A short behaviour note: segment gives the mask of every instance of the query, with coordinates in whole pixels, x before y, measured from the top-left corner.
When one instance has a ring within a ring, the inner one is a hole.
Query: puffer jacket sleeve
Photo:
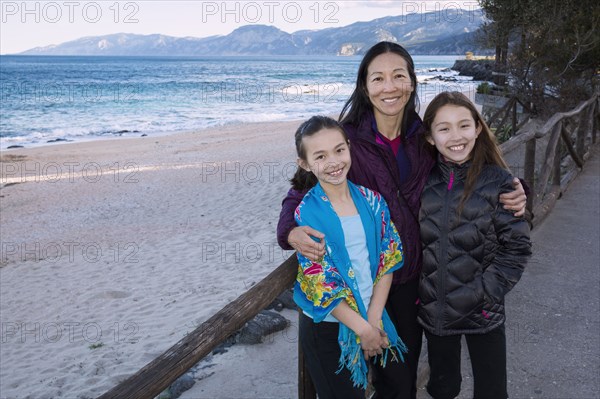
[[[489,297],[485,299],[493,303],[499,303],[503,301],[504,297],[520,279],[527,261],[531,254],[531,246],[529,225],[525,219],[513,215],[511,211],[505,210],[499,201],[495,208],[492,219],[497,239],[498,247],[494,258],[483,274],[484,293]],[[500,185],[500,193],[513,191],[512,176],[508,175]]]

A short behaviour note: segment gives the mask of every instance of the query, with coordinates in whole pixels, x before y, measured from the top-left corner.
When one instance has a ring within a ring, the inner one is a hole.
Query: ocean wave
[[[456,72],[447,67],[436,67],[432,68],[419,68],[415,69],[415,72],[418,76],[418,74],[429,73],[435,73],[439,72],[448,73]]]
[[[125,137],[194,130],[235,123],[267,122],[280,120],[303,119],[315,114],[337,115],[355,88],[355,76],[359,61],[349,63],[347,59],[331,60],[322,68],[316,70],[314,60],[288,62],[283,66],[276,60],[245,61],[222,59],[213,59],[201,65],[180,60],[155,61],[150,66],[142,59],[130,58],[112,59],[110,68],[100,68],[95,59],[89,62],[52,64],[41,57],[38,63],[30,64],[31,58],[17,58],[5,72],[15,80],[2,91],[8,101],[3,101],[3,117],[0,121],[0,149],[13,145],[41,145],[56,140],[89,140],[113,137]],[[453,59],[430,57],[420,64],[416,58],[420,93],[429,95],[448,87],[456,90],[457,85],[471,85],[470,77],[461,77],[454,71],[447,70]],[[457,79],[450,87],[444,80],[449,77]],[[60,88],[60,97],[51,89]],[[43,73],[37,68],[38,64],[44,66]]]

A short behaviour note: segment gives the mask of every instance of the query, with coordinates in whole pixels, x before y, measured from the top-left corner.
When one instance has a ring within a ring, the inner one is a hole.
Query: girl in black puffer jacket
[[[466,96],[457,92],[438,94],[428,107],[424,116],[427,142],[437,150],[438,161],[430,175],[421,198],[420,227],[423,250],[423,266],[419,289],[420,305],[418,321],[423,325],[427,337],[430,374],[427,390],[435,399],[456,397],[460,391],[460,335],[465,334],[473,369],[475,398],[507,398],[506,377],[506,353],[504,297],[519,280],[531,251],[528,223],[524,219],[515,217],[498,202],[498,195],[511,190],[512,178],[489,129],[475,107]]]

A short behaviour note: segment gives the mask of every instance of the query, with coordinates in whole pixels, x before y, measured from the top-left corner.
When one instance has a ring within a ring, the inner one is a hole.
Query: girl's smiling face
[[[427,137],[427,141],[431,144],[435,146],[440,153],[446,160],[459,164],[463,163],[470,159],[472,151],[482,127],[477,125],[469,109],[461,106],[449,105],[445,105],[438,109],[431,125],[431,134]]]
[[[323,129],[312,135],[302,138],[302,144],[304,148],[306,156],[306,160],[298,159],[298,164],[304,169],[312,172],[318,179],[321,185],[338,185],[346,182],[346,178],[351,164],[349,146],[342,133],[337,129]]]

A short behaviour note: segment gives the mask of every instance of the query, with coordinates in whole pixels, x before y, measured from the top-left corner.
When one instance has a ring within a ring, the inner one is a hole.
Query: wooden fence
[[[531,110],[528,105],[524,104],[519,98],[515,96],[508,99],[507,103],[496,111],[486,122],[491,129],[495,123],[498,130],[504,127],[509,119],[510,117],[510,132],[514,135],[525,123],[527,119],[524,120],[520,123],[518,123],[518,107],[521,106],[524,112],[524,113],[531,114]]]
[[[588,156],[591,146],[597,143],[597,134],[600,112],[599,97],[596,93],[592,98],[582,103],[572,110],[568,112],[556,114],[543,124],[536,120],[529,120],[507,141],[501,145],[502,152],[506,155],[525,146],[524,169],[524,178],[531,190],[528,199],[527,208],[534,214],[533,225],[538,225],[547,215],[554,205],[561,193],[579,172]],[[543,157],[538,156],[538,163],[535,156],[538,151],[543,151]],[[567,155],[564,160],[563,154]]]
[[[158,357],[149,363],[136,373],[100,397],[102,399],[151,399],[158,395],[177,379],[207,355],[221,343],[267,306],[279,295],[285,290],[291,287],[297,274],[298,266],[296,257],[294,254],[266,277],[235,300],[226,306]]]
[[[539,224],[552,208],[561,192],[583,166],[592,145],[597,144],[597,132],[600,110],[598,94],[569,112],[556,114],[541,126],[538,121],[530,120],[509,140],[501,145],[503,153],[507,154],[525,144],[525,179],[533,191],[528,198],[528,208],[535,214],[534,225]],[[224,341],[233,333],[268,305],[285,290],[291,287],[296,277],[298,264],[294,254],[268,276],[221,310],[150,363],[103,395],[99,399],[131,399],[154,398]],[[315,399],[316,393],[304,366],[303,355],[299,350],[298,363],[298,397],[302,399]],[[535,159],[537,141],[547,139],[544,162],[537,169]],[[562,161],[561,139],[566,152],[571,159],[572,163]]]

